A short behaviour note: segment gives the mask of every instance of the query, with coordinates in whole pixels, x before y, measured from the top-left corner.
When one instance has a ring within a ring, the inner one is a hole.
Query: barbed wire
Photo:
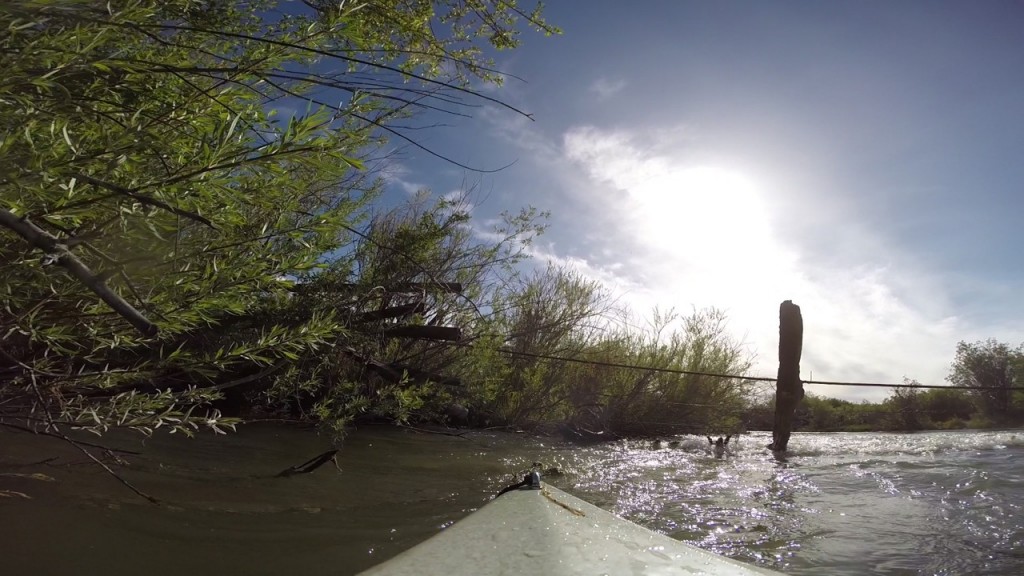
[[[573,358],[496,348],[493,351],[509,355],[572,363],[655,372],[710,377],[745,381],[762,382],[774,382],[778,379],[772,377],[739,375],[649,366],[645,366],[577,358]],[[995,390],[1024,391],[1024,386],[993,387],[989,386],[971,386],[931,385],[915,383],[905,383],[901,384],[885,383],[851,382],[816,380],[802,380],[802,384],[811,384],[831,386],[876,387],[899,389],[944,389],[967,390]],[[459,346],[469,348],[477,348],[471,344],[460,344]]]

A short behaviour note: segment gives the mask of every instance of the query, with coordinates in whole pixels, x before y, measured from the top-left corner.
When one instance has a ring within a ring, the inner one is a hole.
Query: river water
[[[1024,575],[1024,431],[938,432],[911,434],[794,434],[786,460],[776,459],[765,447],[769,435],[755,432],[731,441],[732,455],[716,461],[702,437],[679,437],[674,445],[629,440],[584,448],[525,434],[470,432],[458,437],[386,427],[360,429],[345,439],[338,457],[340,470],[330,463],[310,474],[280,479],[273,475],[331,448],[327,439],[305,429],[260,424],[225,437],[104,437],[100,442],[142,452],[124,457],[123,477],[164,502],[159,507],[144,501],[60,440],[0,431],[0,519],[0,574],[178,575],[183,574],[354,574],[421,541],[474,510],[536,462],[559,470],[544,479],[556,486],[647,527],[715,552],[792,574],[961,574]]]

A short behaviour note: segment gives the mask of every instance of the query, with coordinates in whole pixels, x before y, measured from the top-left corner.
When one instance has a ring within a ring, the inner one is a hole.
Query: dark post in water
[[[803,386],[799,376],[802,347],[803,323],[800,308],[789,299],[780,304],[779,366],[777,375],[775,413],[773,429],[773,442],[767,447],[777,452],[786,451],[791,432],[794,413],[797,406],[804,396]]]

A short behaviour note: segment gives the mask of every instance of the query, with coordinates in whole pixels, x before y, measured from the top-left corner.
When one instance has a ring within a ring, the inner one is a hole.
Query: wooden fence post
[[[773,428],[773,442],[767,446],[778,453],[786,451],[791,432],[795,409],[804,396],[803,384],[800,378],[800,361],[802,350],[803,323],[800,308],[789,299],[780,304],[779,366],[777,375],[775,413]]]

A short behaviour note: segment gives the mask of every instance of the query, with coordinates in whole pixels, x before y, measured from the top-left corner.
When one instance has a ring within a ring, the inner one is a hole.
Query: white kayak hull
[[[735,575],[777,575],[781,573],[736,561],[681,542],[628,521],[543,483],[542,490],[525,488],[508,492],[424,542],[362,573],[366,576],[485,575],[623,575],[627,574],[664,575],[678,574]]]

